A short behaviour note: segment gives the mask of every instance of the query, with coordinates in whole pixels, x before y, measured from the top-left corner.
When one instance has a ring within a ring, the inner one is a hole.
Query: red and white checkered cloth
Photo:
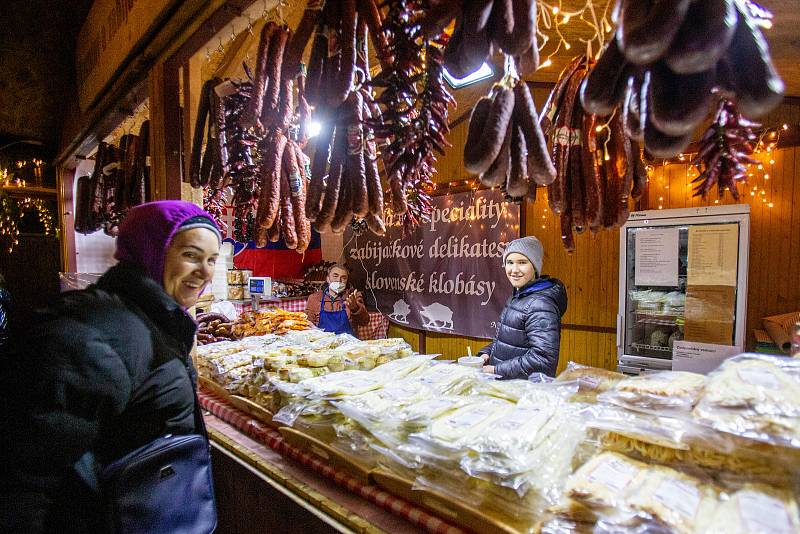
[[[258,421],[207,391],[202,390],[197,393],[201,407],[251,437],[281,454],[299,462],[303,465],[332,480],[337,484],[417,526],[433,534],[465,534],[462,529],[447,523],[435,516],[373,485],[365,485],[351,476],[324,463],[316,457],[286,443],[280,433]]]
[[[389,319],[379,311],[369,311],[369,324],[355,327],[355,334],[359,339],[366,340],[385,339],[388,335]],[[305,311],[307,298],[292,299],[282,300],[278,307],[289,312],[301,312]],[[240,314],[251,309],[251,304],[248,300],[247,302],[233,302],[237,314]]]

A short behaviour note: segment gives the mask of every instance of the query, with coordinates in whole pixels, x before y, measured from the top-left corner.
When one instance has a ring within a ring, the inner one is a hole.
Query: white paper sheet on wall
[[[657,286],[674,287],[679,285],[679,228],[647,228],[638,230],[635,235],[635,286]]]

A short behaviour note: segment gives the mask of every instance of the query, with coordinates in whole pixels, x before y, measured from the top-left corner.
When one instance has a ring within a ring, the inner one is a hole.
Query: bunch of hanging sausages
[[[308,247],[311,237],[311,225],[305,214],[305,198],[308,179],[306,158],[296,140],[290,134],[295,112],[294,83],[295,77],[289,74],[283,75],[282,66],[292,47],[286,48],[293,34],[287,27],[268,22],[261,32],[251,97],[241,119],[242,127],[251,127],[264,134],[258,146],[261,159],[257,174],[259,184],[257,206],[253,228],[256,246],[265,246],[267,241],[276,242],[282,237],[287,248],[303,252]]]
[[[606,124],[596,115],[584,111],[578,97],[579,89],[587,76],[591,76],[587,59],[583,55],[573,60],[564,70],[544,106],[541,119],[543,131],[551,142],[553,163],[558,174],[548,189],[548,203],[554,213],[560,215],[561,236],[564,247],[570,252],[575,248],[574,233],[581,233],[587,228],[595,233],[601,229],[612,229],[624,224],[630,212],[629,198],[639,199],[646,188],[647,175],[637,142],[626,135],[623,116],[617,112]]]
[[[497,50],[515,58],[519,73],[526,75],[536,70],[539,60],[536,32],[537,28],[537,0],[431,0],[420,22],[423,32],[430,37],[438,35],[455,19],[455,29],[445,52],[445,66],[454,77],[461,78],[475,71]]]
[[[378,166],[378,155],[373,126],[380,121],[381,114],[369,89],[368,38],[370,32],[379,42],[383,40],[381,31],[382,21],[381,16],[373,0],[345,0],[341,2],[326,2],[317,20],[304,92],[306,101],[315,108],[315,117],[322,129],[313,141],[313,158],[310,170],[310,181],[305,208],[306,217],[313,222],[318,231],[340,233],[356,218],[363,219],[371,230],[381,236],[385,231],[383,216],[383,192]]]
[[[94,171],[91,176],[78,178],[76,197],[75,230],[86,235],[102,228],[107,235],[116,236],[119,224],[131,207],[144,203],[149,196],[149,168],[147,160],[149,153],[149,121],[145,121],[140,128],[139,135],[127,134],[122,136],[119,147],[104,142],[100,143],[96,154]]]
[[[226,173],[220,183],[216,181],[210,184],[204,198],[204,208],[221,223],[221,217],[224,209],[225,193],[229,186],[232,191],[232,199],[234,220],[233,237],[239,241],[246,242],[252,238],[254,222],[253,214],[259,189],[258,174],[258,159],[257,148],[260,136],[251,130],[243,127],[240,120],[250,101],[252,93],[252,81],[227,81],[213,88],[222,99],[225,110],[224,122],[218,129],[223,132],[224,148],[227,159]]]
[[[492,88],[491,94],[480,99],[474,107],[470,120],[467,138],[464,149],[464,163],[467,171],[479,175],[481,183],[488,187],[502,186],[509,197],[516,199],[526,197],[536,200],[536,185],[550,185],[556,177],[556,171],[550,159],[545,138],[541,129],[531,93],[526,82],[507,77]]]
[[[618,0],[612,18],[617,25],[615,38],[611,40],[581,88],[581,100],[587,112],[603,116],[610,114],[621,104],[627,136],[644,144],[651,155],[667,158],[673,157],[686,149],[698,125],[706,118],[716,89],[734,101],[746,117],[762,116],[781,102],[785,86],[773,66],[766,42],[746,4],[739,0],[687,0],[648,2],[633,0]]]
[[[215,89],[222,81],[216,78],[204,82],[201,92],[194,132],[189,174],[192,187],[209,187],[213,189],[219,189],[228,171],[228,156],[226,136],[226,117],[225,106],[222,98]],[[207,139],[204,153],[201,149],[204,137]]]

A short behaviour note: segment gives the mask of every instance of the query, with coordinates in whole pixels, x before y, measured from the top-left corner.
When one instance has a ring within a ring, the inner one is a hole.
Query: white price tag
[[[698,489],[693,486],[682,481],[671,478],[668,478],[660,484],[653,497],[659,502],[667,508],[675,511],[692,522],[697,514],[701,497]]]
[[[608,460],[599,464],[593,471],[588,474],[587,480],[591,482],[603,485],[615,491],[621,491],[626,488],[638,473],[639,468],[613,457]]]
[[[749,491],[741,491],[738,495],[739,511],[745,530],[751,534],[792,534],[791,520],[784,504],[778,500],[765,494]]]

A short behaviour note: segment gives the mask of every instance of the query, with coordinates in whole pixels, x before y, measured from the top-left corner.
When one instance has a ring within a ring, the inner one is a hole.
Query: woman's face
[[[520,288],[535,278],[536,274],[533,264],[529,261],[527,257],[518,253],[510,253],[506,258],[504,267],[507,277],[514,288]]]
[[[211,280],[213,276],[215,264],[219,253],[219,244],[217,236],[210,230],[203,228],[195,228],[178,233],[171,242],[166,255],[163,279],[163,285],[167,293],[174,298],[177,303],[186,309],[193,306],[197,301],[202,291]]]

